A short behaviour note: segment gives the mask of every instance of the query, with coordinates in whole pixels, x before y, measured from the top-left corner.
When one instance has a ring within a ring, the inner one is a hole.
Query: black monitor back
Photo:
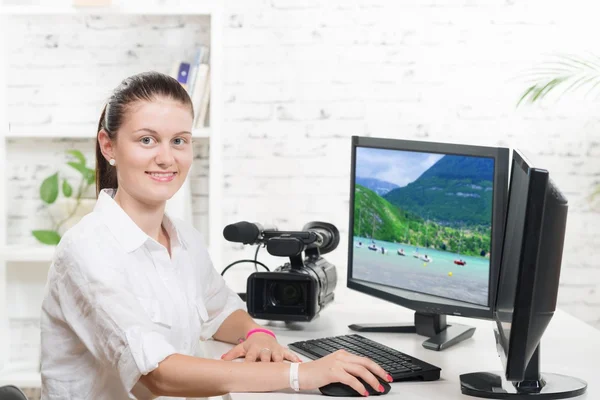
[[[501,350],[501,356],[505,357],[506,379],[515,382],[524,381],[529,363],[538,363],[534,355],[546,328],[551,320],[556,307],[568,206],[567,201],[549,178],[548,170],[534,168],[521,153],[515,150],[513,156],[506,228],[495,314],[499,336],[497,335]]]
[[[586,393],[587,383],[579,378],[540,371],[540,341],[554,314],[556,307],[567,215],[567,201],[549,178],[548,171],[534,167],[517,151],[513,151],[513,158],[505,234],[497,299],[494,314],[497,323],[495,332],[499,353],[505,365],[504,377],[494,372],[474,372],[460,375],[461,393],[471,396],[494,399],[522,399],[553,400],[575,397]]]

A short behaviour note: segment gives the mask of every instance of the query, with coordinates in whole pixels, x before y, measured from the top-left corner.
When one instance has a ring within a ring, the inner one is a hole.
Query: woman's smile
[[[177,174],[177,172],[160,172],[146,171],[145,173],[149,175],[152,180],[159,182],[170,182],[174,179]]]

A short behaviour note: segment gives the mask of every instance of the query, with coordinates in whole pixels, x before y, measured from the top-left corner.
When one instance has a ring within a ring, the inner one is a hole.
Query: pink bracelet
[[[275,334],[271,331],[267,329],[260,328],[256,328],[251,330],[246,334],[246,339],[248,339],[252,334],[257,333],[265,333],[270,335],[275,338],[276,338]]]

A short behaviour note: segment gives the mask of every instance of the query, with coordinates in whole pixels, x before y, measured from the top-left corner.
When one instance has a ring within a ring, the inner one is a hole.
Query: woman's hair
[[[123,124],[129,107],[140,101],[151,101],[160,97],[166,97],[180,102],[184,105],[189,106],[193,116],[193,108],[191,100],[187,92],[177,80],[167,75],[156,72],[145,72],[127,78],[115,89],[105,105],[99,120],[97,134],[104,128],[112,142],[116,139],[117,132]],[[98,196],[101,190],[107,188],[117,188],[118,184],[115,168],[109,164],[101,152],[100,143],[96,139],[96,195]]]

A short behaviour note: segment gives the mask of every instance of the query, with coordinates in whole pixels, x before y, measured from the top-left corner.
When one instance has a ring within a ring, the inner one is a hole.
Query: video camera
[[[290,261],[270,272],[254,272],[248,277],[246,298],[248,312],[252,317],[269,320],[292,321],[310,321],[327,305],[333,301],[337,277],[336,267],[320,256],[334,250],[339,244],[339,231],[333,224],[315,221],[307,223],[301,231],[279,231],[275,228],[267,229],[259,224],[242,221],[225,227],[223,233],[224,237],[227,241],[252,245],[265,245],[269,254],[282,257],[289,257]],[[237,262],[252,262],[252,260],[241,260]],[[265,265],[254,260],[256,264]],[[305,257],[301,257],[304,251]]]

